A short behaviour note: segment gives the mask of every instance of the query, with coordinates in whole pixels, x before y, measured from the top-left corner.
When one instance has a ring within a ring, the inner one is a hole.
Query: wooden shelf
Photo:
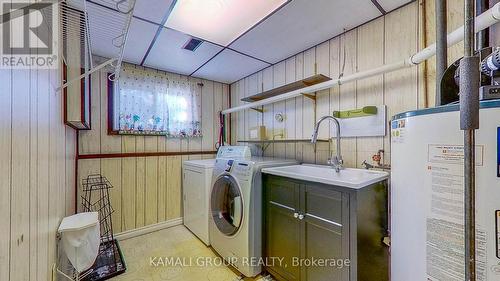
[[[249,102],[253,102],[265,99],[276,96],[296,90],[307,87],[327,81],[332,79],[331,78],[321,74],[319,74],[304,79],[302,80],[287,84],[283,86],[267,91],[261,93],[246,97],[241,99],[241,101]],[[309,97],[314,95],[308,95]]]

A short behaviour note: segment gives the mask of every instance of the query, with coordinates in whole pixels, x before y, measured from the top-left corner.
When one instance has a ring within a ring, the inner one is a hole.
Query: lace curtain
[[[142,134],[165,135],[169,137],[201,137],[200,121],[201,116],[200,104],[201,100],[199,88],[195,83],[184,81],[174,81],[165,73],[124,65],[115,92],[115,110],[118,114],[118,120],[117,125],[121,134]]]

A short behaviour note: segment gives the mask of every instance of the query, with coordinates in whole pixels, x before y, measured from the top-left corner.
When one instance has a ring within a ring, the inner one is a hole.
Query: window
[[[174,81],[165,73],[147,69],[138,68],[128,65],[123,65],[120,77],[110,90],[112,94],[111,106],[112,128],[114,133],[123,134],[158,135],[164,135],[168,137],[201,137],[200,121],[201,117],[200,102],[200,92],[197,84],[186,81]]]

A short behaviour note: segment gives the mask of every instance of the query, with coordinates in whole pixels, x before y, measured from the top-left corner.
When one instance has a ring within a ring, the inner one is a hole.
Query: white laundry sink
[[[261,169],[263,173],[275,175],[290,178],[331,185],[346,187],[355,189],[359,189],[384,180],[389,177],[389,173],[381,171],[377,171],[362,169],[346,168],[337,173],[331,166],[304,164],[302,165],[283,166],[279,167]]]

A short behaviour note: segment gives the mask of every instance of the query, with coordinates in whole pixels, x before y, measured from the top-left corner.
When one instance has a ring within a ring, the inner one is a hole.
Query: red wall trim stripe
[[[92,159],[113,158],[117,158],[140,157],[147,157],[164,156],[168,156],[191,155],[200,155],[217,154],[217,151],[188,151],[186,152],[152,152],[130,153],[121,153],[99,154],[88,154],[78,155],[78,159]]]

